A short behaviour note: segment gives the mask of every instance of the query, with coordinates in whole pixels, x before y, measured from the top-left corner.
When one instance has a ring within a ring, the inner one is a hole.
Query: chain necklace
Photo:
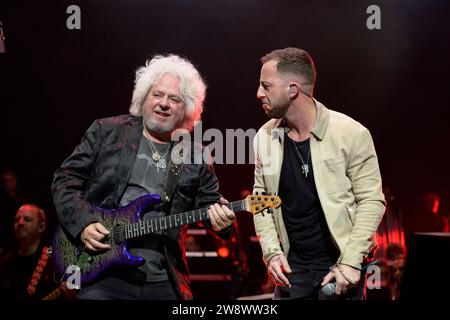
[[[157,170],[159,173],[159,169],[166,169],[167,165],[166,162],[166,158],[171,146],[171,142],[169,145],[167,149],[162,156],[153,143],[149,136],[149,135],[145,129],[144,130],[144,135],[150,147],[152,154],[152,158],[155,163],[156,168],[157,166]]]
[[[300,159],[302,163],[301,169],[302,167],[302,175],[304,175],[306,179],[310,170],[309,167],[309,161],[311,149],[309,148],[306,164],[299,150],[298,149],[297,144],[292,140],[295,149],[300,158]]]

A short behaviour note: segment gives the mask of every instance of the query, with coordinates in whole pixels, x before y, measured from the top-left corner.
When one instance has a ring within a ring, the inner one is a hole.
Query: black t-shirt
[[[310,139],[300,142],[295,142],[285,133],[284,154],[279,189],[279,194],[282,200],[282,212],[285,225],[288,235],[292,252],[296,254],[294,258],[289,255],[293,262],[305,267],[321,269],[329,267],[335,263],[339,255],[339,251],[333,243],[331,237],[320,202],[317,192],[314,179],[310,149]],[[309,168],[309,172],[306,178],[302,171],[302,164],[308,164]]]
[[[36,252],[29,256],[21,256],[14,252],[4,257],[0,262],[0,300],[30,300],[41,299],[58,287],[58,284],[55,280],[53,260],[49,258],[43,271],[35,292],[33,296],[29,296],[26,291],[38,262],[42,254],[42,246],[40,246]]]

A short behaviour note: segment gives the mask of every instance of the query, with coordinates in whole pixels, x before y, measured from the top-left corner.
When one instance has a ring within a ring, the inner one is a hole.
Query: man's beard
[[[288,100],[281,103],[274,104],[267,113],[269,117],[277,119],[283,118],[288,110],[292,101]]]
[[[170,121],[171,122],[161,123],[157,123],[153,121],[150,116],[150,118],[144,119],[145,124],[148,129],[157,133],[161,134],[165,134],[170,133],[176,129],[176,124],[174,124]]]

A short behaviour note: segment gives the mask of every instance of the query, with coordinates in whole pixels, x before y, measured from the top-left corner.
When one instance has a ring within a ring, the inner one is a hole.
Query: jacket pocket
[[[351,187],[350,181],[346,175],[346,171],[344,159],[340,158],[331,158],[333,159],[322,160],[322,168],[324,176],[323,183],[325,185],[325,189],[327,193],[333,193],[345,191],[349,190]]]

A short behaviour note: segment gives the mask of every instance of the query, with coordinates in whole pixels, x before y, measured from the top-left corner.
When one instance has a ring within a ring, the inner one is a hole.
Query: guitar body
[[[138,198],[126,206],[115,210],[107,210],[92,206],[93,213],[97,219],[110,233],[104,241],[111,246],[110,250],[97,253],[93,253],[86,250],[80,240],[76,240],[60,227],[56,229],[53,239],[52,247],[56,270],[59,276],[63,276],[69,266],[78,266],[81,270],[81,285],[88,283],[95,279],[107,269],[114,266],[139,266],[144,263],[144,259],[140,257],[131,255],[128,250],[126,242],[118,232],[120,226],[126,226],[140,221],[145,208],[160,201],[160,196],[156,194],[148,194]]]
[[[126,239],[134,239],[148,234],[173,228],[209,219],[206,207],[190,211],[141,221],[142,216],[148,206],[160,202],[160,196],[156,194],[148,194],[138,198],[126,206],[115,210],[108,210],[92,206],[93,216],[110,232],[104,242],[110,245],[111,249],[96,253],[87,251],[81,241],[72,237],[59,226],[55,233],[52,245],[53,250],[52,255],[54,260],[57,273],[64,278],[65,273],[72,274],[75,270],[66,271],[70,266],[79,267],[81,272],[80,278],[81,286],[94,280],[107,269],[114,266],[128,266],[135,267],[144,264],[144,258],[132,255],[128,252]],[[226,204],[232,211],[248,211],[255,214],[269,208],[278,208],[281,202],[278,196],[264,195],[247,196],[246,199]]]

